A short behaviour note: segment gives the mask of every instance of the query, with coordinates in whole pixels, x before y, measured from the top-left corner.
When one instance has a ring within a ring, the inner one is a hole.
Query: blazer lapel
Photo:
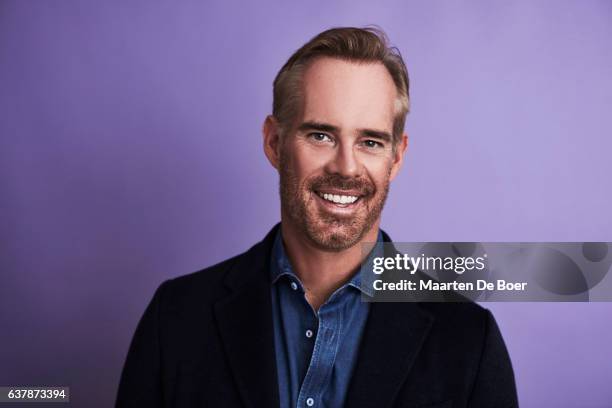
[[[369,407],[378,407],[382,408],[391,406],[400,388],[404,382],[432,325],[433,318],[429,313],[424,311],[415,303],[372,303],[358,354],[358,360],[349,387],[346,404],[346,408]]]
[[[349,387],[345,407],[349,408],[368,407],[378,407],[383,408],[391,406],[400,388],[405,381],[412,366],[429,332],[434,319],[430,313],[422,309],[417,303],[409,302],[384,303],[379,302],[370,304],[369,316],[363,335],[356,365]],[[398,251],[390,244],[385,249],[385,255],[394,256]],[[392,243],[391,238],[382,230],[383,242]]]
[[[269,275],[269,260],[271,245],[277,226],[269,233],[267,237],[238,260],[227,276],[226,283],[231,291],[230,295],[214,305],[218,328],[224,345],[227,358],[245,407],[278,407],[279,403],[273,329]]]

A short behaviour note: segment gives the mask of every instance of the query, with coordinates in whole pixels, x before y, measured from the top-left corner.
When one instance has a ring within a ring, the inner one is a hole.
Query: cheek
[[[371,157],[363,160],[363,162],[369,176],[375,184],[382,185],[389,180],[391,168],[392,168],[392,160],[388,158],[376,157]]]
[[[329,159],[322,149],[316,149],[305,144],[296,143],[292,150],[293,166],[295,171],[299,178],[304,178],[312,175],[321,173],[326,163]]]

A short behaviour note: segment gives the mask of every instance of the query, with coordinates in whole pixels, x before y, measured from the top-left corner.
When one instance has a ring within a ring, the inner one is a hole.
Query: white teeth
[[[324,199],[338,204],[351,204],[355,202],[359,197],[358,196],[342,195],[336,195],[324,193],[322,196]]]

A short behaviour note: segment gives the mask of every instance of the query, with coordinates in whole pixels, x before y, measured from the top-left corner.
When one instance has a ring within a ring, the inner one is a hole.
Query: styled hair
[[[386,67],[394,82],[398,96],[395,105],[395,111],[393,127],[393,134],[394,142],[399,141],[403,133],[406,117],[409,111],[409,82],[407,69],[398,49],[389,45],[388,37],[381,29],[373,27],[360,28],[350,27],[341,27],[327,30],[317,35],[295,52],[284,65],[275,78],[273,88],[273,114],[279,123],[282,133],[288,130],[300,111],[303,98],[302,81],[304,73],[309,64],[319,57],[331,57],[348,61],[372,63],[379,62]]]

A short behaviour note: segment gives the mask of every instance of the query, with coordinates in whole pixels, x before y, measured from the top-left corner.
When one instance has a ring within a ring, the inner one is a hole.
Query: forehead
[[[347,61],[333,58],[324,57],[313,61],[305,71],[303,79],[303,121],[314,121],[328,123],[345,129],[350,128],[375,128],[381,130],[391,131],[394,117],[397,92],[393,79],[383,64],[379,62],[368,63]]]

